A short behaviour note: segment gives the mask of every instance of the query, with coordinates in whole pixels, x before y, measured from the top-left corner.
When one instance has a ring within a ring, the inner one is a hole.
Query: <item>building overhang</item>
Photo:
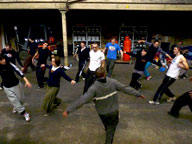
[[[4,9],[8,10],[9,9],[16,9],[21,10],[21,9],[25,10],[44,9],[48,9],[69,10],[148,10],[169,11],[192,11],[192,1],[190,0],[178,0],[173,2],[173,0],[165,0],[161,1],[157,0],[150,1],[152,0],[118,0],[118,3],[117,0],[1,0],[0,3],[0,10]]]

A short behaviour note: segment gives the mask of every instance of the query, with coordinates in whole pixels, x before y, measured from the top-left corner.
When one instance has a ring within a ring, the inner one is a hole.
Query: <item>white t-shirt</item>
[[[91,50],[89,54],[90,56],[90,62],[89,67],[90,71],[94,71],[101,66],[101,61],[104,60],[105,60],[105,58],[104,53],[99,50],[96,52],[93,51],[95,50]]]
[[[166,74],[168,76],[175,79],[178,79],[179,74],[181,69],[182,68],[178,67],[178,64],[181,58],[183,57],[184,59],[184,56],[182,55],[178,55],[180,56],[177,56],[172,60],[171,65],[170,65],[168,70]]]

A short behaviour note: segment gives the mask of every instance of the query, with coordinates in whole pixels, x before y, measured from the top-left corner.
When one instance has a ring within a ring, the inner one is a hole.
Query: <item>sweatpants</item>
[[[48,87],[48,89],[46,93],[45,97],[43,101],[42,108],[46,111],[44,112],[48,113],[52,112],[54,108],[55,108],[59,105],[61,104],[62,100],[56,97],[59,91],[59,88],[57,87]]]
[[[138,80],[141,76],[139,73],[133,73],[132,76],[131,83],[130,81],[130,86],[136,89],[142,88],[141,87],[141,85]]]
[[[107,59],[106,62],[106,64],[107,76],[110,77],[112,76],[112,74],[115,64],[116,60],[111,59]]]
[[[6,88],[4,85],[3,88],[9,100],[13,106],[16,111],[20,114],[25,111],[25,107],[22,105],[24,96],[23,86],[19,81],[19,84],[15,86],[10,88]]]
[[[187,92],[185,93],[178,98],[177,98],[172,107],[170,111],[172,115],[173,114],[175,116],[179,116],[179,111],[180,113],[181,108],[187,105],[188,105],[192,113],[192,97],[189,96],[189,92]]]
[[[105,128],[106,133],[106,137],[105,144],[111,144],[113,143],[113,139],[117,125],[119,121],[119,112],[117,111],[107,114],[105,114],[103,115],[99,114],[100,119],[101,119],[103,124]]]
[[[162,96],[163,96],[164,92],[168,97],[174,97],[174,95],[170,90],[168,87],[173,84],[173,83],[177,80],[166,75],[165,76],[162,83],[159,87],[154,96],[153,101],[160,101]]]

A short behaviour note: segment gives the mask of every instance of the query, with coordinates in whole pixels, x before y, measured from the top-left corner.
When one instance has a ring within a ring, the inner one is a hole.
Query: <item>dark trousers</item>
[[[78,70],[77,74],[76,75],[75,81],[78,82],[79,80],[80,72],[82,76],[83,77],[85,78],[85,73],[83,72],[83,68],[85,64],[85,62],[83,62],[79,61]]]
[[[170,90],[168,87],[174,83],[176,79],[170,77],[165,75],[165,76],[162,83],[159,87],[154,96],[153,101],[160,101],[161,98],[164,93],[169,97],[174,97],[174,95]]]
[[[89,68],[86,76],[84,89],[83,93],[87,92],[88,88],[94,83],[95,79],[95,71],[90,71]]]
[[[189,92],[187,92],[185,93],[178,98],[177,98],[172,107],[170,111],[172,115],[173,114],[175,116],[179,116],[179,112],[181,109],[183,107],[187,105],[188,105],[192,113],[192,97],[189,96]]]
[[[141,76],[139,73],[133,73],[132,75],[132,79],[130,83],[130,86],[136,89],[142,88],[141,87],[141,85],[138,80]]]
[[[44,82],[43,84],[45,77],[44,79],[45,72],[45,68],[41,68],[40,66],[37,66],[36,71],[36,76],[39,88],[40,87],[44,87]]]
[[[24,63],[24,65],[23,69],[24,67],[23,71],[24,73],[27,72],[28,67],[30,66],[32,70],[33,69],[34,71],[35,67],[32,63],[32,56],[30,55],[28,55]]]
[[[106,64],[107,76],[110,77],[112,76],[112,74],[115,64],[116,60],[111,59],[107,59],[106,62]]]
[[[105,128],[106,133],[106,137],[105,144],[111,144],[113,143],[113,139],[117,125],[119,121],[119,113],[120,112],[116,111],[109,114],[101,115],[99,115],[99,116],[102,121],[103,124]]]

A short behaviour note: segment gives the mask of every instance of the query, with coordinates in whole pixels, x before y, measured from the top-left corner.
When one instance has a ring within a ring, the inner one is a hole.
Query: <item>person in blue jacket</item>
[[[62,67],[60,65],[61,62],[59,57],[58,56],[54,56],[51,61],[51,66],[47,65],[45,66],[49,68],[48,88],[47,92],[43,101],[43,105],[42,106],[45,112],[44,116],[48,116],[54,109],[55,108],[61,104],[62,100],[56,97],[59,91],[60,85],[60,81],[61,77],[62,77],[68,81],[69,81],[73,86],[76,82],[69,77],[68,77],[64,71],[65,69]]]

